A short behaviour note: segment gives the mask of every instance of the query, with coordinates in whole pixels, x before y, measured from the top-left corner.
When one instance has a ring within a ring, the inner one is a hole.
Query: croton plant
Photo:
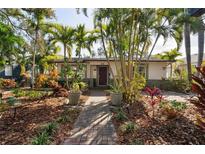
[[[198,108],[201,113],[202,116],[197,115],[197,121],[200,126],[205,129],[205,66],[200,66],[202,67],[196,67],[196,69],[198,73],[198,75],[194,75],[193,73],[192,78],[193,79],[192,86],[192,91],[198,95],[198,100],[191,100],[192,103]]]
[[[162,94],[160,89],[155,87],[153,88],[147,87],[146,86],[145,91],[150,97],[150,101],[149,99],[148,101],[152,108],[153,116],[154,118],[154,109],[155,105],[161,102],[162,98]]]

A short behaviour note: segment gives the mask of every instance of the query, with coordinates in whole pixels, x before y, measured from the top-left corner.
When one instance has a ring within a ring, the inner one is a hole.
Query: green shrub
[[[14,93],[16,97],[22,97],[26,96],[26,91],[25,91],[21,89],[16,89],[12,91],[14,92],[12,93]]]
[[[27,91],[20,89],[16,89],[12,91],[14,92],[12,93],[14,93],[16,97],[29,97],[31,99],[36,99],[42,97],[44,94],[42,92],[31,90],[33,91]]]
[[[66,115],[63,115],[57,119],[58,124],[59,123],[63,123],[72,122],[72,118],[71,120],[70,116]]]
[[[27,91],[26,93],[26,97],[27,96],[31,99],[35,99],[39,98],[43,96],[43,93],[38,91]]]
[[[120,130],[124,133],[128,133],[132,132],[136,129],[136,125],[132,122],[128,122],[124,123],[124,124],[120,126]]]
[[[178,101],[174,100],[170,102],[173,108],[180,111],[181,110],[183,110],[187,108],[186,103],[180,102],[176,102]]]
[[[55,132],[58,126],[56,122],[50,122],[52,123],[48,123],[36,137],[32,140],[32,144],[37,145],[46,145],[50,143],[51,135],[53,135]]]
[[[191,87],[188,81],[189,80],[179,79],[172,79],[168,80],[151,80],[147,82],[147,86],[154,88],[152,87],[157,87],[161,89],[162,90],[172,91],[177,92],[181,92],[186,93],[190,91],[191,89]]]
[[[126,120],[127,118],[127,117],[123,111],[121,110],[123,109],[119,109],[119,112],[118,110],[115,116],[116,119],[120,121]]]
[[[45,131],[49,136],[53,134],[53,132],[54,134],[58,126],[56,122],[53,122],[48,124],[47,125],[44,129],[44,133]]]
[[[7,103],[11,106],[13,106],[17,101],[15,97],[10,97],[7,99]]]
[[[144,145],[144,142],[142,140],[136,139],[129,144],[134,145]]]
[[[32,144],[35,145],[45,145],[49,144],[50,140],[50,139],[49,135],[45,132],[42,132],[38,134],[37,137],[36,137],[32,140]]]

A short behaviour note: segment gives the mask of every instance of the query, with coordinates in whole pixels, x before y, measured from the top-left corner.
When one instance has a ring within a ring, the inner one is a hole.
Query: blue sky
[[[54,9],[56,10],[57,22],[61,24],[68,25],[74,27],[75,27],[79,24],[86,24],[84,25],[88,28],[86,29],[91,29],[93,28],[93,24],[92,15],[93,9],[88,9],[87,12],[88,10],[87,14],[88,12],[88,17],[86,17],[83,13],[79,14],[78,15],[76,9],[65,8],[61,8],[59,9]]]
[[[75,27],[79,24],[85,24],[85,26],[87,30],[91,30],[93,27],[93,9],[91,9],[91,8],[87,10],[88,12],[88,17],[86,17],[83,13],[79,14],[78,15],[76,9],[72,8],[58,8],[60,9],[55,9],[56,13],[57,20],[55,21],[57,22],[64,25],[68,25],[74,27]],[[170,50],[176,47],[176,43],[172,39],[168,39],[167,43],[163,46],[163,42],[164,42],[162,38],[160,38],[153,52],[153,54],[159,53],[161,52]],[[192,54],[197,53],[198,49],[197,40],[197,35],[192,35],[191,38],[191,46]],[[180,51],[185,57],[184,41],[180,49]],[[100,45],[99,44],[95,44],[94,47],[95,52]],[[63,54],[62,50],[59,54]],[[73,50],[73,54],[74,56],[74,52]]]

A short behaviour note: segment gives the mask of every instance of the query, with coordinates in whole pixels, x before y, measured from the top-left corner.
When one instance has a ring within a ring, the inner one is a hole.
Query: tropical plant
[[[198,94],[199,98],[198,96],[200,102],[199,103],[198,105],[202,107],[204,106],[205,108],[205,105],[202,104],[205,104],[205,95],[204,90],[205,86],[204,82],[205,74],[205,66],[201,66],[203,67],[196,67],[197,71],[199,72],[201,76],[199,77],[198,77],[194,75],[192,75],[193,82],[192,85],[192,91]]]
[[[48,76],[44,74],[39,74],[36,79],[36,87],[41,88],[41,87],[45,87],[48,80]]]
[[[87,88],[87,84],[83,82],[78,82],[76,81],[72,83],[71,88],[71,92],[76,93],[77,93],[86,88]]]
[[[205,81],[204,83],[205,75],[205,66],[201,66],[203,67],[196,67],[197,71],[199,74],[199,76],[193,75],[192,76],[193,81],[192,84],[192,91],[198,95],[198,100],[191,100],[192,103],[197,107],[200,112],[202,116],[197,115],[197,120],[198,124],[204,128],[205,128],[205,117],[204,113],[205,109],[205,91],[204,93],[205,85]]]
[[[134,91],[132,85],[136,78],[134,71],[138,71],[138,67],[144,57],[148,61],[161,35],[166,43],[167,38],[171,37],[175,39],[179,49],[182,39],[182,31],[180,27],[176,24],[176,20],[175,16],[178,11],[173,9],[109,9],[96,9],[95,14],[95,26],[99,29],[100,33],[100,39],[102,43],[103,50],[109,66],[111,68],[110,58],[114,59],[117,72],[117,76],[115,76],[112,69],[110,71],[112,76],[114,80],[114,85],[123,85],[123,91]],[[152,34],[156,34],[156,38],[153,44],[151,40]],[[129,93],[124,95],[130,95]]]
[[[42,132],[40,133],[32,140],[32,144],[35,145],[46,145],[50,143],[50,138],[46,132]]]
[[[38,132],[40,133],[32,140],[32,144],[35,145],[46,145],[50,143],[51,136],[53,135],[58,127],[57,123],[55,122],[50,122],[52,123],[48,123],[41,131],[42,132]]]
[[[126,115],[122,109],[121,108],[117,110],[117,112],[114,117],[119,121],[127,120],[128,119]]]
[[[108,92],[113,93],[122,93],[122,89],[121,86],[117,85],[110,85],[110,90],[109,88]]]
[[[64,69],[66,69],[66,65],[68,65],[65,63],[69,62],[67,60],[67,53],[68,55],[68,60],[71,61],[72,55],[72,49],[74,41],[74,35],[75,29],[72,28],[72,27],[60,25],[61,24],[53,24],[51,28],[50,33],[53,35],[51,39],[54,44],[58,42],[62,43],[63,44],[64,54]],[[67,88],[69,87],[67,73],[66,75],[67,70],[65,70],[64,73],[64,80],[65,78]]]
[[[136,128],[136,124],[130,121],[128,122],[126,122],[120,126],[120,130],[124,133],[129,133],[133,132]]]
[[[176,49],[178,48],[175,48],[169,51],[164,52],[156,55],[156,57],[157,57],[161,59],[169,60],[176,61],[176,59],[178,56],[182,56],[182,54]],[[170,70],[170,77],[172,77],[173,68],[173,64],[171,62],[170,67],[171,67]]]
[[[170,103],[174,109],[175,109],[179,111],[186,109],[187,107],[185,103],[176,101],[177,100],[172,100]]]
[[[163,98],[162,94],[160,89],[155,87],[152,89],[148,87],[147,88],[146,86],[145,91],[150,97],[150,99],[148,101],[152,108],[152,115],[154,118],[155,105],[161,102]]]
[[[17,85],[15,81],[16,80],[10,79],[1,79],[0,83],[1,81],[0,86],[3,88],[15,88]]]
[[[32,87],[34,87],[35,81],[35,71],[37,49],[38,50],[42,48],[41,40],[42,36],[42,31],[43,31],[48,28],[48,26],[45,21],[45,19],[52,19],[54,16],[54,11],[51,9],[42,9],[36,8],[38,9],[29,8],[25,8],[21,10],[27,14],[26,18],[27,18],[26,22],[26,26],[29,30],[27,31],[29,32],[32,39],[33,44],[34,42],[32,53],[32,74],[31,81]]]
[[[97,32],[96,30],[90,31],[85,30],[85,26],[80,24],[81,25],[78,25],[75,31],[74,41],[76,45],[76,57],[77,55],[80,59],[81,55],[82,49],[87,49],[91,55],[91,48],[94,42],[96,41],[97,37],[96,32]]]
[[[11,106],[15,105],[15,104],[17,101],[15,97],[10,97],[7,99],[7,103]]]

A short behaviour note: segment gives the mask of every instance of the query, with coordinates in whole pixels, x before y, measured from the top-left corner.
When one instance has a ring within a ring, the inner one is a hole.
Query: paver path
[[[102,91],[98,90],[92,90],[89,98],[85,104],[84,108],[75,124],[74,123],[74,128],[71,133],[71,136],[65,140],[63,144],[67,145],[76,144],[115,144],[116,137],[116,133],[113,125],[111,119],[111,115],[109,105],[109,101],[105,95],[106,94]]]

